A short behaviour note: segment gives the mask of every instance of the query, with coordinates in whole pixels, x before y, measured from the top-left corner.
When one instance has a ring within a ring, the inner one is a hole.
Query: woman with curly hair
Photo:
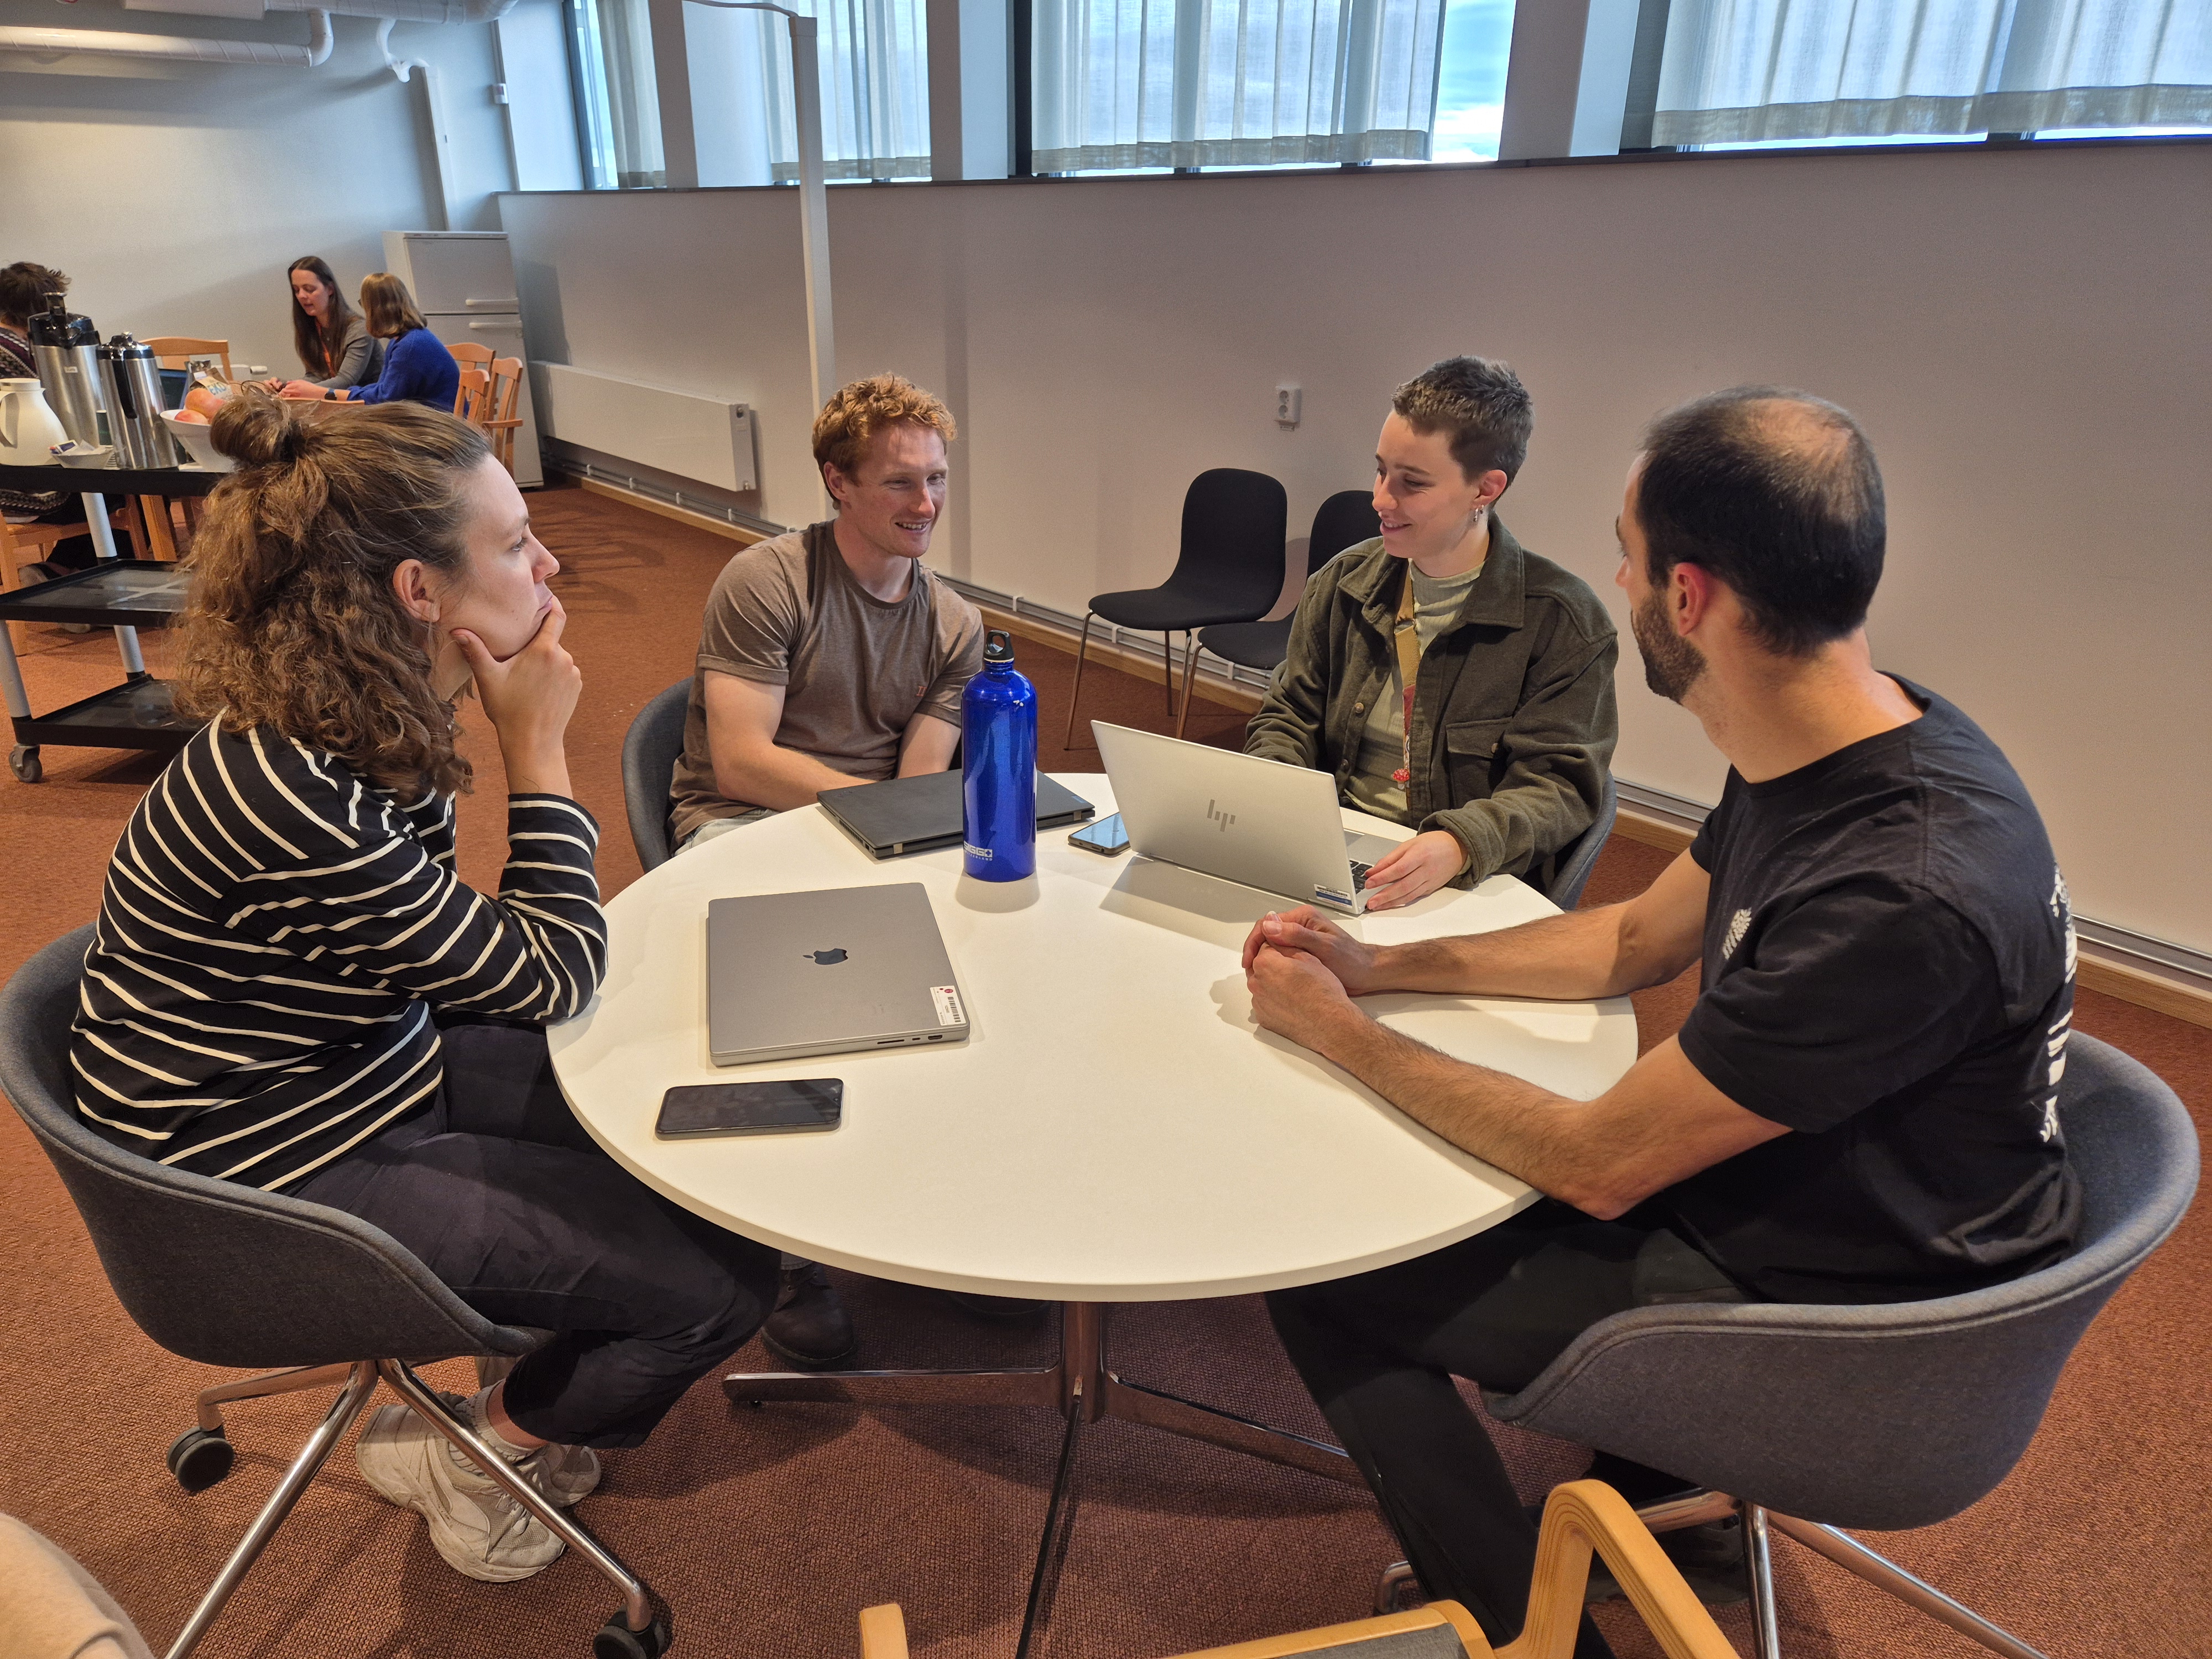
[[[547,584],[559,566],[532,532],[526,505],[478,432],[452,416],[401,402],[317,427],[257,388],[226,405],[211,435],[240,469],[209,497],[179,645],[179,704],[209,720],[149,789],[116,847],[85,974],[74,1042],[77,1109],[106,1138],[170,1165],[344,1210],[388,1231],[488,1319],[553,1330],[552,1340],[464,1404],[477,1431],[553,1503],[573,1504],[597,1483],[595,1448],[638,1445],[685,1389],[751,1334],[775,1295],[776,1253],[691,1216],[623,1172],[578,1127],[553,1080],[542,1024],[573,1017],[592,997],[605,963],[605,935],[592,866],[598,825],[572,795],[563,742],[581,677],[561,643],[565,613]],[[433,1545],[460,1572],[490,1582],[527,1577],[561,1553],[561,1540],[403,1405],[374,1416],[356,1449],[362,1474],[380,1494],[426,1516]],[[471,773],[456,748],[455,704],[472,685],[498,739],[508,780],[508,857],[497,897],[477,893],[454,873],[454,802]]]

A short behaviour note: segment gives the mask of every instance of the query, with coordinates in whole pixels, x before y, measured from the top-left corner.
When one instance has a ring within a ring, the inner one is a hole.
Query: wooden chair
[[[1189,1654],[1182,1659],[1289,1659],[1290,1656],[1346,1651],[1347,1659],[1363,1651],[1361,1644],[1394,1638],[1387,1650],[1396,1659],[1571,1659],[1593,1550],[1600,1555],[1669,1659],[1735,1659],[1735,1650],[1624,1498],[1601,1481],[1579,1480],[1553,1489],[1545,1509],[1526,1624],[1519,1637],[1502,1649],[1493,1649],[1463,1606],[1446,1601],[1411,1611]],[[902,1613],[896,1603],[864,1609],[860,1617],[863,1659],[909,1659]]]
[[[486,415],[474,422],[487,433],[496,457],[512,477],[514,471],[516,434],[522,423],[517,413],[525,363],[519,358],[495,358],[490,368],[490,389],[485,403]]]
[[[162,368],[184,369],[191,358],[213,356],[221,358],[224,380],[235,382],[229,352],[229,342],[226,339],[198,338],[187,337],[164,337],[148,338],[140,342],[154,352]]]
[[[477,342],[465,341],[447,343],[448,353],[465,368],[478,368],[489,373],[496,355],[491,347]]]
[[[480,428],[489,401],[491,378],[485,371],[472,368],[463,368],[459,373],[455,400],[452,412],[458,417]]]

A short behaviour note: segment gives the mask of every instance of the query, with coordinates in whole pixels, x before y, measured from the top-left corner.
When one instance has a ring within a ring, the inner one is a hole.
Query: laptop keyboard
[[[1352,860],[1350,866],[1354,891],[1364,890],[1367,877],[1372,868],[1372,865]]]

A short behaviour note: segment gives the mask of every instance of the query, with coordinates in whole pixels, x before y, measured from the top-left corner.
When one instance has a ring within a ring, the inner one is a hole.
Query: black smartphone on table
[[[836,1078],[678,1086],[665,1091],[654,1131],[662,1139],[811,1132],[836,1129],[842,1121],[842,1080]]]
[[[1116,812],[1073,831],[1068,838],[1071,845],[1106,856],[1115,855],[1127,849],[1130,843],[1120,813]]]

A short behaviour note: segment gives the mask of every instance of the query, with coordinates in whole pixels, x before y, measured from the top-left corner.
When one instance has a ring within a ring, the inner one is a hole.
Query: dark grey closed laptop
[[[878,860],[961,843],[964,811],[961,775],[957,769],[825,791],[819,796],[822,809],[864,849]],[[1036,776],[1036,820],[1039,830],[1087,821],[1096,814],[1094,806],[1042,773]]]
[[[730,1065],[866,1049],[961,1041],[969,1033],[964,1004],[924,886],[908,883],[719,899],[708,908],[707,943],[709,1043],[714,1064]]]

